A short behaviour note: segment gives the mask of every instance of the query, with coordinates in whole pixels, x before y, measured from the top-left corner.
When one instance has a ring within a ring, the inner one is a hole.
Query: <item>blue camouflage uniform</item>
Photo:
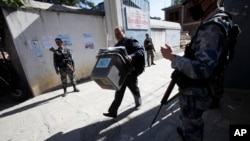
[[[72,57],[72,54],[70,49],[62,48],[58,48],[54,53],[53,57],[54,61],[54,66],[56,70],[59,68],[59,70],[61,78],[62,86],[64,90],[65,91],[66,91],[67,83],[67,75],[68,75],[75,90],[76,88],[76,84],[75,75],[73,71],[67,66],[67,64],[74,68],[74,61]]]
[[[230,29],[230,22],[222,19],[221,21],[224,25],[225,30],[224,30],[216,24],[206,24],[213,16],[217,14],[222,12],[219,8],[213,12],[201,23],[191,41],[190,45],[186,47],[185,54],[183,57],[176,55],[173,58],[171,66],[175,71],[172,76],[173,77],[174,73],[181,73],[195,81],[191,82],[187,86],[183,86],[179,85],[179,97],[180,107],[181,113],[180,118],[182,126],[182,130],[184,135],[184,139],[188,141],[202,141],[203,137],[204,123],[202,117],[203,113],[209,108],[212,101],[210,95],[215,92],[215,82],[211,78],[219,61],[218,61],[221,54],[226,36],[225,31]],[[187,55],[190,50],[194,53],[191,56]]]

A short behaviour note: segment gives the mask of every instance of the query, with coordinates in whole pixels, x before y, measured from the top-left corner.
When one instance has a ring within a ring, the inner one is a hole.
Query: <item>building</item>
[[[182,28],[182,31],[185,32],[190,33],[188,34],[193,35],[196,28],[200,22],[198,21],[194,21],[190,15],[188,11],[189,6],[183,6],[180,4],[173,4],[173,1],[172,4],[170,7],[163,8],[162,10],[164,11],[165,19],[163,20],[170,21],[180,23]]]

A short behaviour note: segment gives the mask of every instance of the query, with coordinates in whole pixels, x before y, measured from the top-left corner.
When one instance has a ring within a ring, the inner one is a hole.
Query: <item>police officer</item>
[[[135,105],[135,109],[139,109],[141,105],[141,100],[140,91],[138,85],[138,76],[141,72],[140,67],[137,67],[140,66],[143,68],[144,68],[144,61],[145,63],[144,56],[144,50],[135,39],[132,39],[125,37],[125,33],[122,27],[118,26],[114,28],[114,31],[115,37],[118,41],[119,42],[114,45],[117,46],[125,46],[126,50],[128,54],[127,59],[133,64],[135,68],[127,77],[124,83],[121,87],[120,89],[115,92],[115,96],[113,101],[111,105],[108,110],[108,113],[104,113],[103,115],[109,117],[116,118],[117,116],[117,111],[122,101],[125,91],[126,87],[128,87],[131,91],[134,97]]]
[[[74,61],[72,57],[72,55],[70,49],[64,48],[63,43],[63,42],[60,38],[56,38],[55,41],[58,47],[58,49],[54,51],[53,57],[54,61],[54,65],[56,73],[59,74],[60,74],[61,78],[62,86],[64,91],[63,96],[65,96],[67,92],[67,75],[68,75],[70,79],[74,89],[74,92],[79,92],[79,89],[76,88],[76,83],[75,76],[74,71],[75,73],[74,65]]]
[[[149,68],[151,65],[155,65],[154,60],[154,54],[155,50],[152,40],[152,38],[150,38],[148,33],[145,34],[146,37],[144,41],[144,45],[145,49],[147,52],[147,61]],[[151,58],[151,62],[150,64],[150,60]]]
[[[225,13],[222,8],[217,8],[217,0],[184,0],[183,4],[185,5],[188,4],[189,8],[189,12],[194,20],[201,20],[201,23],[197,29],[196,33],[192,38],[191,43],[186,47],[184,56],[174,55],[169,45],[166,44],[165,47],[161,47],[161,52],[163,57],[171,61],[171,67],[176,70],[172,75],[172,79],[176,82],[179,87],[179,98],[181,113],[180,119],[183,126],[177,128],[178,133],[182,136],[184,141],[202,141],[203,137],[204,123],[202,117],[203,113],[209,108],[212,100],[210,95],[215,92],[215,88],[216,80],[212,78],[216,68],[219,64],[219,60],[226,37],[224,30],[217,24],[208,24],[211,19],[216,15],[219,16]],[[230,29],[230,23],[227,19],[227,17],[219,19],[223,26],[226,32]]]

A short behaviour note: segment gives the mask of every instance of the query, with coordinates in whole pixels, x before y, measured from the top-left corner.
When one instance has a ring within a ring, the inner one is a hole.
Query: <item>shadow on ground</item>
[[[14,114],[25,111],[40,105],[40,104],[44,104],[48,102],[53,99],[60,97],[62,95],[57,95],[59,96],[55,96],[44,100],[38,101],[34,103],[23,106],[19,108],[16,108],[16,109],[5,112],[0,115],[0,118],[6,117],[11,115]],[[17,105],[17,103],[14,103],[10,101],[4,101],[2,104],[0,101],[1,109],[2,110],[3,110],[11,107]]]
[[[131,117],[130,114],[138,111],[134,111],[134,108],[129,109],[118,115],[117,119],[109,119],[104,117],[103,119],[107,119],[108,120],[97,121],[94,123],[81,128],[76,129],[67,133],[60,132],[50,137],[45,141],[60,141],[64,140],[85,141],[131,141],[133,140],[138,141],[155,140],[160,141],[164,141],[169,140],[178,141],[179,137],[176,132],[176,123],[178,123],[179,108],[177,100],[172,100],[168,105],[164,105],[155,123],[151,129],[149,128],[156,113],[159,107],[156,107],[136,117]],[[125,122],[118,122],[122,120],[127,120]]]

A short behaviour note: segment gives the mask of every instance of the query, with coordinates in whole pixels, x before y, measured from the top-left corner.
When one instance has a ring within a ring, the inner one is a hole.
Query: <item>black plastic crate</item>
[[[97,61],[95,65],[91,75],[91,79],[95,81],[98,85],[104,89],[109,89],[116,90],[120,89],[120,88],[124,82],[127,76],[133,69],[133,67],[131,63],[126,59],[127,53],[125,48],[123,47],[110,47],[106,49],[100,49],[98,54],[97,57]]]

